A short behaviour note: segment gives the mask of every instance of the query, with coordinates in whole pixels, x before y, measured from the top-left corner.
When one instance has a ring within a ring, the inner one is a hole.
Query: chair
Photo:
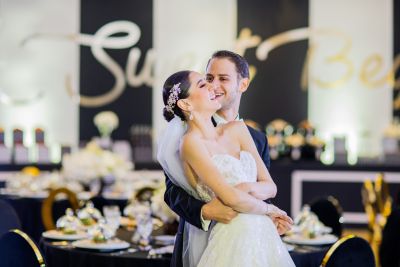
[[[332,228],[332,234],[333,234],[340,238],[342,234],[343,226],[342,209],[340,205],[338,200],[332,196],[325,197],[320,197],[310,202],[310,207],[311,211],[315,213],[320,221],[325,225]]]
[[[66,188],[62,187],[64,188],[60,188],[50,191],[49,196],[43,201],[41,213],[42,215],[42,219],[44,226],[46,230],[51,230],[56,229],[56,226],[54,222],[53,213],[53,205],[57,195],[62,194],[66,194],[69,201],[73,210],[76,211],[79,207],[79,203],[75,193]]]
[[[367,241],[359,237],[353,235],[349,235],[344,237],[340,239],[333,245],[329,249],[322,260],[321,267],[349,267],[347,266],[356,267],[375,267],[375,259],[371,247]]]
[[[380,262],[379,255],[380,255],[379,250],[382,240],[382,230],[386,224],[387,218],[391,213],[392,207],[392,199],[390,195],[388,185],[384,179],[383,174],[378,174],[374,182],[369,179],[365,180],[361,189],[361,193],[363,205],[368,219],[368,228],[370,232],[369,241],[371,245],[373,251],[376,258],[376,263]]]
[[[379,248],[379,256],[381,267],[389,267],[400,266],[400,208],[396,208],[398,209],[394,209],[387,219],[386,225],[384,227],[382,233],[382,237],[381,244]]]
[[[3,200],[0,200],[0,219],[1,217],[0,224],[0,236],[12,229],[18,228],[19,230],[21,227],[21,223],[19,218],[16,212],[12,206],[7,202]]]
[[[25,233],[17,229],[15,229],[8,232],[1,236],[0,241],[0,251],[1,267],[45,267],[46,265],[45,261],[40,251],[34,241]]]
[[[155,190],[155,188],[151,187],[144,187],[137,191],[134,197],[134,199],[140,202],[144,202],[146,201],[150,202]]]

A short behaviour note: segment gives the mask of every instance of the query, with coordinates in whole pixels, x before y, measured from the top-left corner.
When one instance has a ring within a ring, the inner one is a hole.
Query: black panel
[[[394,0],[393,5],[393,20],[393,25],[394,51],[394,57],[399,56],[400,56],[400,0]],[[400,81],[400,68],[398,68],[396,74],[395,72],[395,77],[397,81]],[[394,98],[399,97],[400,97],[400,90],[395,90],[393,96],[394,94]],[[396,110],[394,110],[394,115],[400,118],[400,109]]]
[[[151,0],[145,1],[133,1],[125,0],[109,1],[85,0],[81,2],[81,33],[93,34],[101,27],[110,22],[120,20],[128,20],[138,25],[141,31],[141,36],[139,42],[133,47],[138,47],[142,54],[138,66],[137,71],[141,71],[145,56],[148,50],[153,47],[152,34],[152,25],[153,3]],[[111,135],[115,139],[129,139],[129,129],[132,124],[151,124],[152,118],[152,88],[147,86],[132,87],[127,84],[123,94],[113,102],[100,108],[80,107],[80,140],[87,140],[94,136],[98,135],[97,130],[93,123],[93,117],[99,112],[103,110],[112,110],[118,114],[120,121],[120,127]],[[89,47],[81,46],[80,53],[80,84],[81,94],[89,96],[97,96],[108,92],[114,84],[115,79],[108,70],[101,65],[94,57]],[[125,73],[128,55],[131,48],[117,50],[113,49],[105,49],[112,58],[117,61]]]
[[[284,45],[273,50],[265,61],[258,60],[255,55],[256,48],[252,48],[247,50],[244,56],[248,60],[250,65],[254,65],[257,69],[257,73],[248,90],[243,96],[241,104],[240,115],[245,118],[255,120],[263,126],[275,118],[281,118],[288,121],[293,124],[297,125],[300,121],[307,118],[307,92],[302,91],[300,87],[301,75],[308,45],[308,41],[304,40]],[[238,31],[246,27],[251,29],[253,34],[258,35],[264,40],[285,31],[308,26],[308,1],[286,0],[238,0]]]

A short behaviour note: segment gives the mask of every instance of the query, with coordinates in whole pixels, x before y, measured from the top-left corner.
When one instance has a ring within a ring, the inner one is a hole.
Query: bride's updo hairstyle
[[[164,105],[163,113],[164,117],[168,122],[173,119],[175,115],[179,116],[183,122],[186,120],[183,112],[177,105],[177,101],[180,99],[186,99],[189,95],[188,91],[190,87],[189,74],[190,76],[191,71],[180,71],[175,73],[168,77],[164,84],[163,89],[163,99]]]

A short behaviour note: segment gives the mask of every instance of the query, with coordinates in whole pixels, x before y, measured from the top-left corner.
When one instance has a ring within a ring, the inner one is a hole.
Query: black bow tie
[[[214,126],[215,126],[216,128],[217,124],[214,118],[212,117],[211,119]]]

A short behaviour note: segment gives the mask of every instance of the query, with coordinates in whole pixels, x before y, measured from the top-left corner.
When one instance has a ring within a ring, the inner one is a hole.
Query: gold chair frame
[[[348,235],[344,237],[343,237],[334,243],[329,249],[326,253],[322,261],[321,266],[322,267],[326,267],[327,264],[332,255],[340,245],[344,243],[346,241],[352,238],[354,238],[357,236],[353,235]]]
[[[57,195],[62,194],[66,194],[69,201],[74,211],[78,209],[79,207],[79,203],[76,194],[70,190],[66,188],[63,187],[50,191],[49,195],[44,201],[42,205],[42,211],[41,209],[42,219],[43,223],[46,230],[51,230],[56,229],[56,225],[55,225],[52,213],[52,208]]]
[[[46,267],[42,254],[37,246],[27,234],[22,231],[18,229],[12,229],[14,230],[10,230],[10,232],[13,232],[20,236],[27,242],[34,252],[40,267]]]
[[[365,180],[363,186],[361,190],[362,200],[364,207],[368,220],[368,226],[370,233],[369,242],[371,246],[375,256],[376,266],[379,266],[379,249],[382,238],[382,230],[386,223],[387,219],[391,212],[392,203],[392,199],[390,195],[388,183],[384,179],[384,175],[381,173],[379,173],[376,178],[374,182],[369,179]]]

